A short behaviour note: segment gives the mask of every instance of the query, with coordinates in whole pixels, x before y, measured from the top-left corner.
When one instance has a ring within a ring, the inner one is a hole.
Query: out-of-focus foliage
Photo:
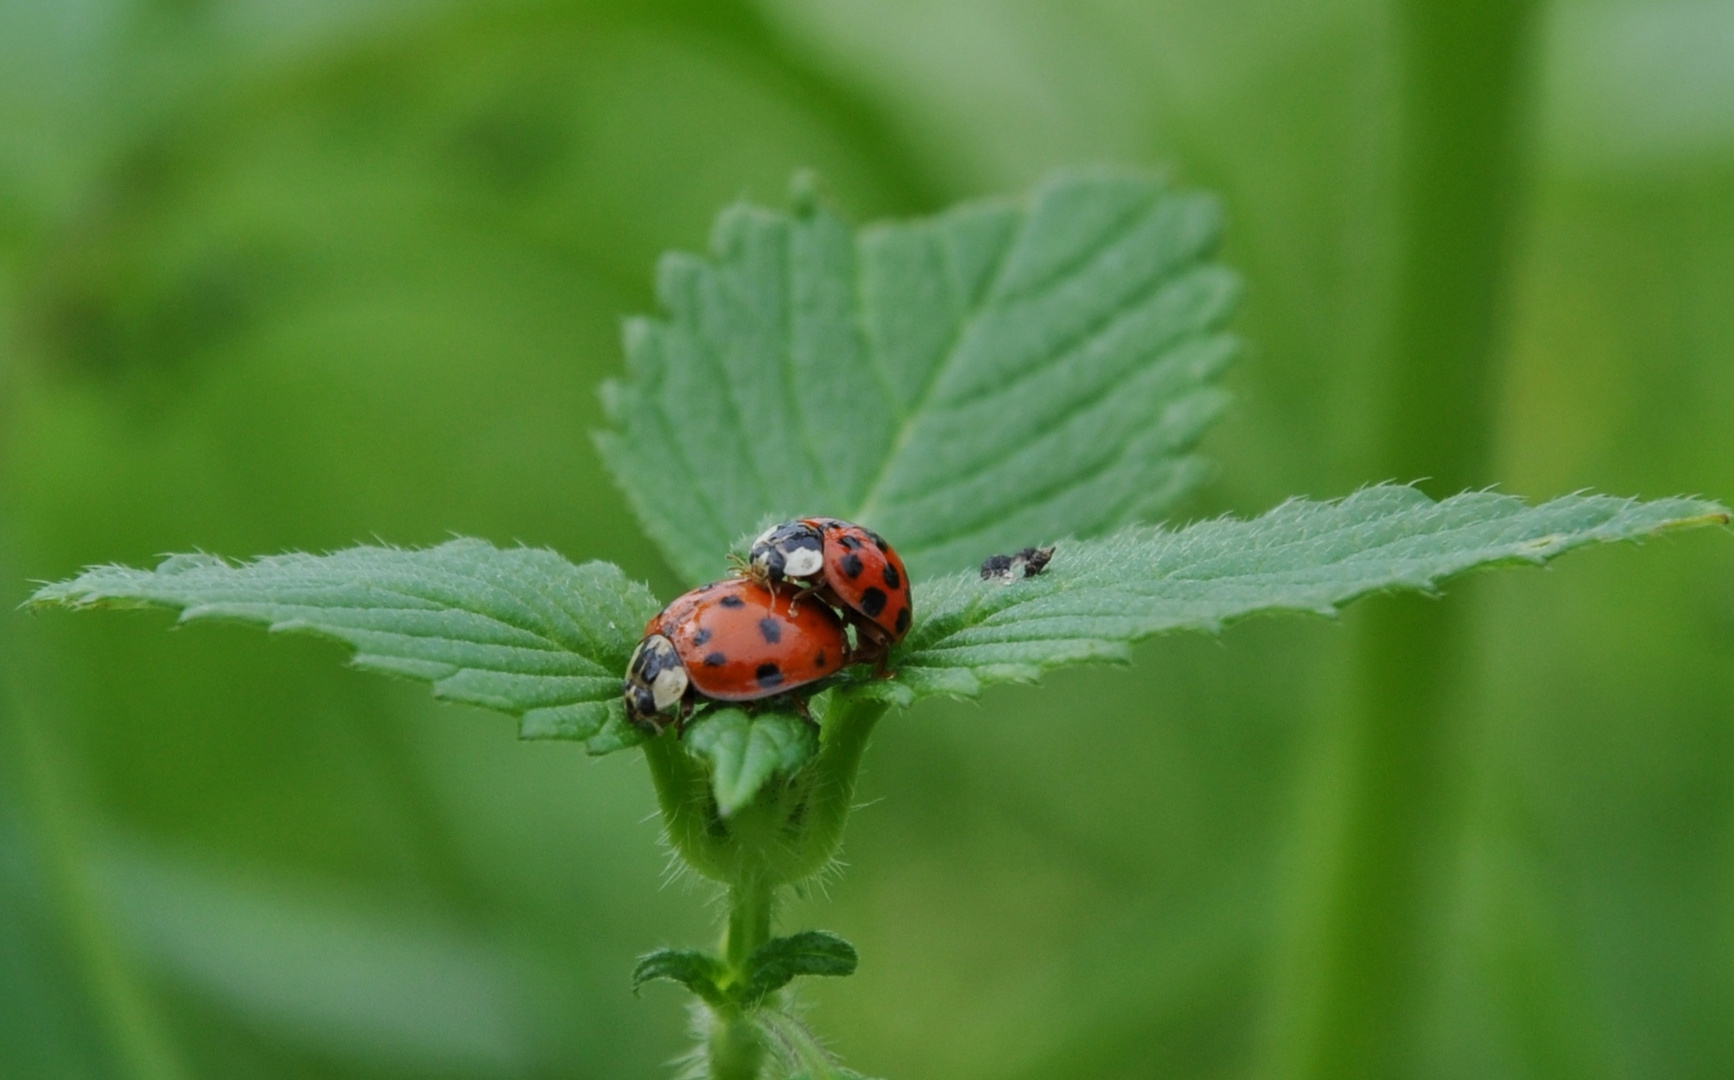
[[[615,561],[668,596],[674,581],[603,474],[587,435],[602,422],[594,385],[621,372],[620,320],[654,309],[649,269],[662,249],[698,247],[716,208],[743,194],[774,202],[797,167],[815,167],[851,218],[930,210],[960,197],[1022,188],[1054,164],[1173,163],[1183,184],[1222,192],[1231,224],[1225,259],[1245,275],[1247,359],[1226,379],[1237,401],[1204,446],[1221,476],[1184,514],[1263,511],[1287,494],[1338,495],[1365,482],[1391,263],[1395,61],[1391,13],[1373,2],[1186,4],[781,0],[736,4],[0,0],[0,576],[8,602],[92,562],[148,563],[159,552],[323,550],[371,539],[428,545],[454,531]],[[675,1010],[628,993],[633,956],[711,934],[686,882],[661,887],[650,786],[630,754],[588,764],[578,746],[517,743],[511,723],[336,667],[331,646],[132,619],[13,618],[0,636],[0,1075],[101,1077],[657,1076],[683,1042]],[[1047,690],[993,689],[979,706],[928,704],[883,725],[849,839],[849,873],[789,923],[832,927],[862,950],[860,973],[807,992],[845,1057],[877,1077],[1246,1077],[1259,1067],[1305,859],[1299,773],[1345,696],[1339,627],[1251,622],[1214,641],[1174,639],[1142,647],[1130,672],[1053,676]],[[1716,1077],[1734,1055],[1734,580],[1725,543],[1700,535],[1477,585],[1478,679],[1461,690],[1461,858],[1437,869],[1437,989],[1415,1054],[1424,1075]],[[1500,377],[1501,488],[1537,499],[1585,487],[1649,496],[1734,490],[1734,51],[1726,6],[1709,0],[1571,0],[1550,12],[1537,61],[1528,188]]]

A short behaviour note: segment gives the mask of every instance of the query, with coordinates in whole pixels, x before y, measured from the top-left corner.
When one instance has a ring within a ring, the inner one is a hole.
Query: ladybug
[[[782,523],[767,530],[752,543],[747,562],[747,576],[771,586],[787,581],[844,611],[849,620],[881,653],[904,638],[912,620],[912,602],[907,574],[899,554],[878,534],[862,526],[832,518],[807,518]]]
[[[678,597],[647,623],[645,634],[629,662],[623,688],[629,719],[654,734],[664,729],[670,716],[680,728],[698,700],[754,701],[782,694],[835,673],[851,660],[848,636],[837,614],[822,605],[795,606],[794,597],[777,593],[756,581],[735,578],[703,586]]]

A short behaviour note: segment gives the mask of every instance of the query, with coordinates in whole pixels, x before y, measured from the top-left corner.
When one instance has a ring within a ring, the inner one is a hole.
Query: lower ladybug
[[[630,720],[656,734],[672,719],[679,728],[698,700],[753,701],[780,694],[831,675],[851,660],[847,632],[836,614],[821,604],[797,606],[793,597],[779,594],[752,580],[728,579],[692,590],[673,601],[647,624],[645,634],[629,662],[623,689]]]
[[[810,591],[826,602],[845,611],[854,625],[882,653],[904,637],[912,621],[912,601],[907,574],[899,554],[878,534],[862,526],[832,518],[808,518],[784,522],[765,531],[751,544],[746,569],[749,577],[773,586],[786,581]]]

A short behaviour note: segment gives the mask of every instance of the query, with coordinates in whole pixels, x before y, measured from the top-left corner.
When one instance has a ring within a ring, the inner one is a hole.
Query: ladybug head
[[[823,539],[818,528],[806,522],[797,520],[783,523],[768,529],[753,542],[748,557],[750,574],[773,584],[788,579],[807,579],[821,574],[824,565]]]
[[[629,718],[636,724],[660,731],[662,726],[655,718],[674,708],[683,700],[691,682],[671,640],[661,634],[651,634],[642,640],[630,660],[623,688]]]

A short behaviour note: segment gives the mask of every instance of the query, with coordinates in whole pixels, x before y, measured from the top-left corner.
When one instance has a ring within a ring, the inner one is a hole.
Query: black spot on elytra
[[[885,567],[882,575],[885,585],[892,590],[897,590],[901,588],[902,584],[901,576],[894,565],[892,565],[888,562]]]
[[[845,534],[839,538],[839,542],[847,551],[856,551],[860,546],[860,542],[853,536]]]
[[[781,631],[780,626],[776,619],[767,616],[759,620],[759,628],[762,636],[767,643],[776,644],[781,641]]]
[[[745,606],[745,602],[741,597],[734,595],[722,597],[720,602],[722,606],[732,608],[737,608]]]
[[[889,550],[889,544],[878,534],[869,530],[868,535],[876,546],[883,552]]]
[[[869,587],[863,592],[860,602],[861,610],[871,618],[877,618],[884,609],[888,599],[887,594],[877,587]]]
[[[772,663],[760,664],[755,673],[757,681],[761,687],[774,687],[782,684],[785,678],[778,665]]]
[[[716,667],[722,666],[726,661],[725,655],[721,652],[711,652],[705,656],[704,661],[705,666]]]
[[[896,632],[900,635],[905,634],[909,628],[911,621],[911,609],[906,605],[899,613],[896,619]]]
[[[864,569],[864,564],[858,555],[851,553],[841,561],[841,566],[845,574],[852,579],[859,577]]]
[[[815,666],[820,669],[827,667],[827,653],[822,650],[817,655],[815,659]]]
[[[701,646],[707,643],[712,637],[712,632],[707,628],[702,628],[695,633],[692,641],[695,646]]]

